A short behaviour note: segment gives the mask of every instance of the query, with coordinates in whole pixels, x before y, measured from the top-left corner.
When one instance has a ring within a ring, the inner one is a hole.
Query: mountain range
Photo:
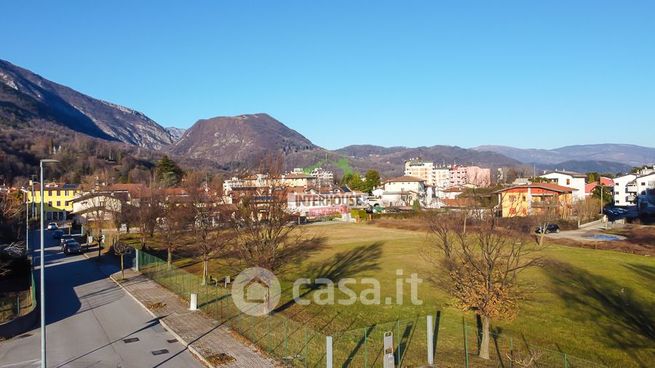
[[[550,150],[542,149],[523,149],[504,146],[481,146],[470,149],[455,146],[439,145],[424,147],[384,147],[372,145],[354,145],[335,150],[326,150],[314,144],[306,137],[265,113],[203,119],[199,120],[188,129],[165,128],[142,113],[125,107],[88,96],[67,87],[48,80],[27,70],[0,59],[0,135],[4,126],[14,129],[52,127],[108,141],[120,142],[145,149],[169,154],[188,162],[211,162],[229,171],[255,167],[266,154],[283,155],[286,168],[297,167],[311,168],[319,165],[339,172],[362,171],[373,168],[378,170],[385,176],[402,174],[404,161],[418,157],[440,164],[472,164],[494,168],[533,165],[541,169],[561,169],[581,171],[626,172],[633,166],[655,162],[655,148],[618,144],[568,146]]]
[[[173,144],[173,139],[168,131],[142,113],[119,105],[93,98],[67,87],[48,80],[30,71],[14,65],[4,60],[0,60],[0,117],[5,124],[20,125],[30,125],[46,123],[58,125],[80,133],[103,139],[117,141],[152,149],[160,149]]]

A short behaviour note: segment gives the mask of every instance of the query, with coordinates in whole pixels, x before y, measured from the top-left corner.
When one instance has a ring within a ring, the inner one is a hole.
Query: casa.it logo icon
[[[249,315],[256,316],[262,316],[268,314],[279,304],[281,287],[277,277],[270,271],[266,269],[258,267],[252,267],[244,270],[237,276],[232,285],[232,297],[235,304],[239,310]]]

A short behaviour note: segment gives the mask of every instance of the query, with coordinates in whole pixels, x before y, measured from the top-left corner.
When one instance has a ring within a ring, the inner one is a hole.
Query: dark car
[[[80,245],[76,240],[72,239],[67,239],[65,243],[63,251],[66,255],[74,253],[80,254],[82,253],[82,249]]]
[[[74,239],[74,236],[72,235],[65,234],[60,237],[60,243],[61,251],[64,251],[67,240]]]
[[[535,229],[535,232],[540,234],[543,233],[559,233],[560,231],[560,229],[558,225],[556,224],[547,224],[545,227],[545,232],[544,230],[544,226],[540,226]]]
[[[53,232],[53,239],[57,240],[61,239],[64,234],[64,232],[62,230],[58,229],[54,231]]]

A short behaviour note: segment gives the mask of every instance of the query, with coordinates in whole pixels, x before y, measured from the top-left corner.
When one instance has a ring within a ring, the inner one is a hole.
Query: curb
[[[128,295],[134,300],[154,318],[157,318],[160,324],[179,342],[183,345],[205,365],[211,368],[215,368],[198,350],[196,350],[193,346],[189,344],[181,337],[160,318],[153,312],[149,309],[139,300],[131,293],[112,275],[110,275],[110,279],[115,283]]]

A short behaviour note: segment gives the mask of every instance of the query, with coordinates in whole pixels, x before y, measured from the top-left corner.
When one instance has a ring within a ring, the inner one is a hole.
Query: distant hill
[[[595,165],[599,168],[605,167],[600,163],[614,163],[607,166],[618,164],[633,166],[638,166],[651,163],[655,163],[655,148],[646,147],[626,144],[594,144],[592,145],[581,145],[567,146],[550,150],[542,149],[523,149],[505,146],[498,146],[486,145],[473,148],[474,150],[495,152],[517,160],[523,163],[532,164],[558,165],[568,161],[575,161],[579,163],[588,162],[591,166]]]
[[[232,117],[218,117],[200,120],[187,130],[171,149],[174,154],[187,157],[210,159],[220,164],[235,165],[250,165],[268,154],[280,154],[286,156],[301,152],[322,150],[298,132],[289,128],[277,120],[266,114],[241,115]]]
[[[519,165],[518,161],[497,153],[479,151],[453,146],[438,145],[427,147],[417,147],[413,148],[405,147],[384,147],[369,145],[352,145],[333,151],[350,158],[354,160],[357,167],[357,162],[365,161],[370,163],[371,167],[386,167],[391,166],[393,169],[392,173],[399,176],[404,170],[403,163],[408,160],[419,157],[424,160],[432,161],[436,164],[449,164],[476,165],[494,168]]]
[[[571,171],[584,173],[587,172],[593,172],[613,174],[630,172],[633,166],[615,162],[603,161],[595,161],[591,160],[583,161],[569,160],[571,161],[566,161],[555,164],[538,164],[537,168],[541,170],[548,170]]]
[[[145,148],[159,149],[172,143],[172,139],[168,131],[140,112],[115,104],[90,97],[65,86],[50,81],[30,71],[14,65],[4,60],[0,60],[0,122],[16,128],[29,126],[34,127],[46,124],[53,124],[97,138],[122,142]]]

